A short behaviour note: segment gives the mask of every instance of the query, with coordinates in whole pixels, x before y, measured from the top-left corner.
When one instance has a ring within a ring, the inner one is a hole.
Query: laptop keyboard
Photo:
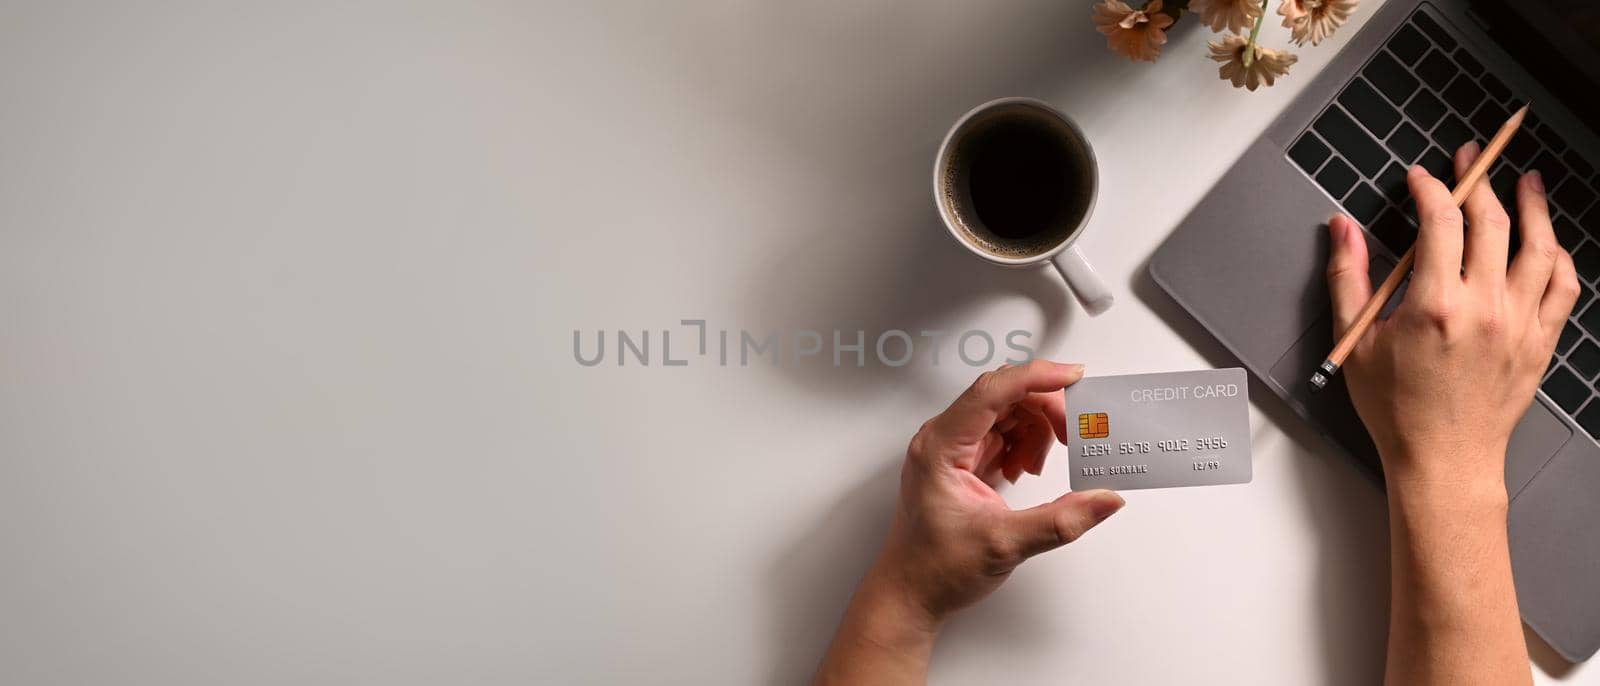
[[[1454,183],[1452,153],[1469,139],[1485,143],[1524,100],[1434,18],[1419,7],[1288,149],[1287,156],[1397,256],[1405,252],[1416,238],[1416,217],[1405,180],[1407,166],[1418,163],[1449,185]],[[1551,401],[1593,436],[1600,439],[1600,302],[1595,296],[1600,267],[1600,179],[1593,162],[1569,147],[1561,135],[1532,112],[1487,176],[1516,226],[1514,186],[1521,173],[1538,168],[1549,192],[1551,214],[1558,239],[1573,256],[1583,290],[1561,337],[1541,388]],[[1520,241],[1513,228],[1511,249],[1514,255]]]

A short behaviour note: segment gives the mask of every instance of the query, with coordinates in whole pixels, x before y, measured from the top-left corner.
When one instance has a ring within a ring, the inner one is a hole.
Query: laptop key
[[[1540,172],[1546,189],[1553,189],[1559,186],[1570,173],[1565,164],[1549,151],[1545,150],[1539,153],[1532,162],[1530,166]],[[1575,212],[1580,210],[1574,209]]]
[[[1353,218],[1361,225],[1369,225],[1386,206],[1385,198],[1375,190],[1370,184],[1363,182],[1355,186],[1344,200],[1343,205]]]
[[[1600,371],[1600,346],[1589,340],[1583,340],[1567,358],[1567,364],[1585,380],[1593,380]]]
[[[1586,241],[1573,255],[1573,260],[1579,276],[1591,284],[1600,278],[1600,246],[1592,241]],[[1596,337],[1600,337],[1600,333],[1595,333]],[[1597,321],[1600,321],[1600,316],[1597,316]]]
[[[1475,77],[1483,73],[1484,69],[1482,64],[1464,48],[1456,51],[1453,55],[1463,70]]]
[[[1397,61],[1386,52],[1378,51],[1361,74],[1392,102],[1397,104],[1405,102],[1418,87],[1418,81]]]
[[[1485,73],[1480,80],[1480,85],[1482,85],[1490,97],[1499,102],[1504,103],[1512,98],[1512,94],[1509,88],[1498,78],[1492,73]]]
[[[1590,389],[1583,381],[1564,366],[1557,366],[1541,386],[1545,393],[1559,406],[1569,414],[1575,413],[1582,404],[1588,399]]]
[[[1592,207],[1578,220],[1578,224],[1583,228],[1587,235],[1600,238],[1600,204]]]
[[[1407,115],[1423,130],[1431,129],[1447,111],[1445,104],[1427,90],[1419,90],[1406,105],[1404,109]]]
[[[1413,15],[1413,22],[1436,43],[1446,50],[1454,50],[1457,46],[1456,40],[1431,18],[1427,14],[1419,12]]]
[[[1584,177],[1588,177],[1594,174],[1595,168],[1575,149],[1568,151],[1562,158],[1572,170],[1578,175]]]
[[[1522,169],[1526,169],[1535,156],[1539,153],[1541,149],[1538,143],[1530,136],[1524,134],[1513,136],[1503,152],[1502,158]]]
[[[1428,151],[1418,160],[1417,164],[1421,165],[1433,176],[1449,186],[1453,180],[1453,164],[1452,159],[1437,147],[1430,147]]]
[[[1452,153],[1465,143],[1472,140],[1474,136],[1470,127],[1455,114],[1448,114],[1432,131],[1432,138],[1447,151]]]
[[[1337,151],[1365,176],[1375,176],[1389,160],[1389,155],[1380,145],[1347,115],[1336,107],[1330,107],[1317,121],[1313,127],[1327,142],[1333,149]]]
[[[1543,127],[1534,133],[1551,151],[1558,154],[1563,153],[1566,149],[1566,142],[1550,127]]]
[[[1419,77],[1435,91],[1443,91],[1458,73],[1459,69],[1443,52],[1436,49],[1431,51],[1416,65],[1414,70]]]
[[[1563,210],[1574,213],[1582,213],[1596,197],[1594,192],[1580,179],[1574,176],[1570,178],[1557,189],[1552,196],[1555,201]]]
[[[1405,251],[1411,247],[1417,236],[1417,229],[1398,211],[1392,208],[1383,212],[1377,220],[1371,224],[1371,232],[1377,238],[1396,255],[1403,255]]]
[[[1487,99],[1487,95],[1474,79],[1465,74],[1456,77],[1442,93],[1443,99],[1462,114],[1470,114]]]
[[[1394,127],[1401,119],[1399,112],[1385,101],[1373,88],[1360,78],[1355,78],[1348,84],[1338,98],[1340,104],[1380,139],[1387,136]]]
[[[1309,175],[1313,175],[1330,154],[1330,150],[1312,132],[1308,131],[1288,150],[1289,157]]]
[[[1409,191],[1407,182],[1406,167],[1398,162],[1391,162],[1377,178],[1376,183],[1378,190],[1385,196],[1395,202],[1402,202],[1408,197]]]
[[[1329,160],[1315,178],[1318,184],[1323,187],[1333,198],[1342,198],[1359,179],[1356,173],[1348,164],[1337,158]]]
[[[1414,126],[1408,122],[1402,122],[1386,141],[1390,150],[1404,162],[1408,164],[1415,160],[1420,153],[1427,147],[1428,139]]]
[[[1590,301],[1594,298],[1595,291],[1580,280],[1579,282],[1580,292],[1573,308],[1575,312],[1581,310],[1588,305]]]
[[[1560,215],[1553,220],[1554,231],[1558,241],[1569,253],[1575,252],[1583,240],[1583,234],[1581,230],[1568,216]]]
[[[1431,46],[1427,38],[1411,25],[1403,25],[1389,41],[1388,48],[1404,63],[1413,64],[1424,55]]]
[[[1557,342],[1556,351],[1561,354],[1566,354],[1582,337],[1581,331],[1569,321],[1564,325]]]
[[[1579,326],[1591,337],[1600,337],[1600,305],[1596,305],[1588,308],[1577,318]]]
[[[1600,437],[1600,403],[1592,404],[1581,412],[1575,418],[1582,428],[1593,437]]]
[[[1473,114],[1469,121],[1478,138],[1487,141],[1492,137],[1512,114],[1498,104],[1491,101],[1485,101]]]

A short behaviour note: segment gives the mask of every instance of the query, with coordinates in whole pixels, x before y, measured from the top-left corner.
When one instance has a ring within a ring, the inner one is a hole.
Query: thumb
[[[1327,280],[1332,302],[1334,333],[1336,339],[1342,336],[1355,320],[1372,295],[1372,288],[1368,273],[1368,257],[1365,237],[1352,219],[1343,215],[1336,215],[1329,220],[1330,252],[1327,268]]]
[[[1096,525],[1122,508],[1125,503],[1124,499],[1112,491],[1099,489],[1079,492],[1070,492],[1049,503],[1013,512],[1009,523],[1024,558],[1031,557],[1074,541]]]

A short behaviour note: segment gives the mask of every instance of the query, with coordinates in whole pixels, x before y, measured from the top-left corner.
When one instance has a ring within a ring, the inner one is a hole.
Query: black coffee
[[[964,229],[982,248],[1006,257],[1026,257],[1047,251],[1068,239],[1079,226],[1092,201],[1094,189],[1092,160],[1073,129],[1049,113],[1021,105],[993,110],[969,122],[959,136],[948,159],[946,199]]]

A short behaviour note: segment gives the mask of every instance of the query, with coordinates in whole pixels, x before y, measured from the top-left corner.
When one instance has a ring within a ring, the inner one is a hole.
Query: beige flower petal
[[[1165,29],[1173,24],[1173,18],[1160,12],[1163,0],[1154,0],[1142,10],[1134,10],[1121,0],[1103,0],[1094,6],[1093,20],[1099,32],[1107,36],[1108,47],[1119,54],[1136,61],[1155,61],[1160,55],[1161,47],[1167,40]]]
[[[1218,71],[1220,77],[1231,82],[1234,86],[1253,91],[1263,84],[1271,87],[1278,77],[1286,75],[1289,69],[1297,60],[1296,56],[1286,51],[1273,50],[1256,45],[1253,59],[1249,67],[1244,66],[1243,55],[1250,42],[1245,37],[1238,35],[1230,35],[1217,42],[1208,43],[1212,60],[1222,63]]]
[[[1229,31],[1237,33],[1253,26],[1256,20],[1263,15],[1260,0],[1191,0],[1189,10],[1196,13],[1202,24],[1210,27],[1213,32]]]
[[[1277,15],[1284,17],[1281,25],[1285,28],[1293,28],[1294,23],[1308,14],[1301,0],[1282,0],[1277,10]]]
[[[1316,46],[1329,37],[1350,18],[1359,5],[1359,0],[1285,0],[1284,4],[1280,6],[1279,13],[1285,16],[1284,25],[1291,29],[1291,40],[1302,47],[1308,42]],[[1288,14],[1283,11],[1292,4]]]

